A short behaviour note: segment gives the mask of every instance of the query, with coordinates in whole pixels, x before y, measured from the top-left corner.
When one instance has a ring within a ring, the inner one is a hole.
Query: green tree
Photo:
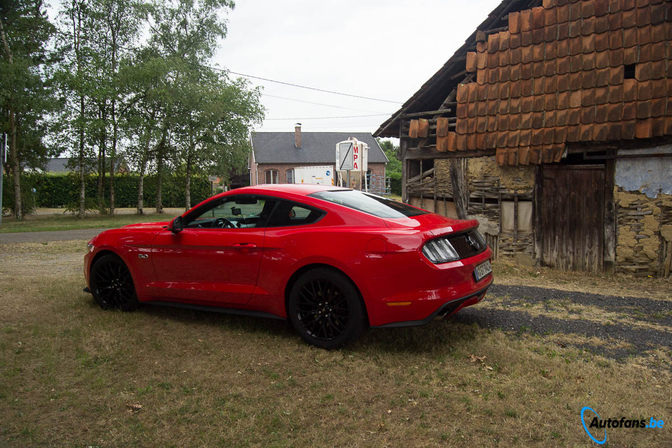
[[[23,167],[38,167],[44,163],[48,154],[48,149],[43,139],[47,125],[46,116],[58,106],[47,83],[46,65],[48,56],[46,46],[53,34],[55,29],[48,19],[43,3],[39,0],[0,0],[0,43],[3,47],[0,51],[0,128],[9,135],[9,163],[11,167],[14,191],[14,214],[17,219],[22,219],[24,210],[22,206],[21,175]]]
[[[78,218],[84,218],[86,210],[86,179],[95,155],[90,140],[90,121],[92,113],[91,95],[94,85],[90,62],[93,52],[90,43],[91,18],[91,2],[87,0],[72,0],[64,6],[60,14],[60,31],[57,44],[60,57],[60,65],[55,77],[66,106],[60,115],[61,131],[58,140],[59,144],[72,152],[74,162],[71,167],[78,173]]]
[[[401,185],[402,163],[399,157],[399,147],[395,145],[389,140],[377,139],[379,145],[387,157],[389,161],[386,167],[386,175],[391,178],[392,193],[396,195],[401,195]]]
[[[259,104],[259,90],[249,90],[247,83],[240,81],[230,82],[227,77],[206,66],[214,55],[218,40],[225,37],[227,28],[223,13],[234,6],[233,2],[226,0],[208,0],[199,2],[191,0],[174,0],[170,2],[154,2],[148,10],[151,33],[149,44],[166,63],[166,80],[162,89],[171,93],[164,103],[167,112],[160,127],[162,131],[156,152],[157,187],[156,202],[156,211],[161,213],[161,181],[165,163],[184,167],[186,178],[185,190],[187,207],[191,206],[190,193],[191,177],[194,171],[215,170],[223,171],[223,167],[244,159],[249,151],[247,140],[250,126],[262,118],[263,110]]]
[[[159,56],[154,49],[148,47],[141,50],[136,56],[132,64],[122,71],[123,80],[126,84],[129,91],[133,92],[129,110],[122,121],[124,132],[130,143],[126,152],[128,159],[139,171],[139,182],[137,208],[137,214],[144,214],[144,181],[151,164],[156,161],[158,152],[164,147],[168,135],[170,122],[168,112],[168,108],[172,100],[169,77],[169,66],[165,59]]]
[[[230,83],[225,76],[208,70],[200,81],[194,80],[188,83],[180,96],[180,116],[185,116],[184,125],[177,134],[179,163],[185,167],[185,207],[191,208],[191,176],[196,172],[208,174],[216,174],[223,178],[227,178],[231,167],[238,165],[241,161],[246,160],[249,153],[249,129],[252,124],[260,122],[263,117],[263,111],[259,103],[259,90],[249,90],[247,84],[240,80]]]
[[[104,159],[107,148],[109,148],[109,161],[110,183],[109,212],[114,215],[115,205],[115,192],[114,183],[121,137],[119,122],[121,117],[130,110],[129,101],[131,96],[120,74],[121,68],[128,65],[138,42],[142,21],[140,11],[144,6],[132,0],[92,0],[94,33],[93,37],[95,52],[94,62],[98,76],[97,89],[94,95],[100,112],[101,162],[104,167]],[[101,178],[104,174],[104,169],[101,169]]]
[[[98,207],[102,212],[105,208],[105,176],[109,170],[109,210],[113,215],[115,207],[115,178],[118,156],[122,149],[121,143],[124,138],[120,124],[125,114],[130,112],[134,92],[129,90],[122,74],[125,68],[131,65],[130,60],[138,50],[139,33],[142,23],[141,12],[143,5],[132,0],[70,0],[61,11],[61,25],[59,47],[62,58],[59,77],[64,95],[70,106],[62,116],[66,136],[72,144],[65,147],[76,148],[77,167],[80,178],[79,215],[84,216],[85,202],[84,176],[92,160],[97,160],[98,182]]]

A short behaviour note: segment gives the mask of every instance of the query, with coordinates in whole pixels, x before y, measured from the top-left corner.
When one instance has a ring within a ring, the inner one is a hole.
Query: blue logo
[[[326,173],[327,176],[331,175],[331,174],[329,170],[327,170]]]
[[[606,428],[604,431],[604,439],[601,441],[597,440],[589,431],[587,426],[586,425],[585,421],[584,416],[585,411],[588,410],[592,411],[597,417],[601,419],[601,418],[598,413],[591,408],[587,406],[582,408],[581,413],[581,418],[583,426],[586,432],[593,441],[600,445],[605,444],[607,439]],[[591,426],[592,428],[592,423]]]

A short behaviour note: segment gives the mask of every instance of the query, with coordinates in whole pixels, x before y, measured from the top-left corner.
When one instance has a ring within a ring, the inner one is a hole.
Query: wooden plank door
[[[540,195],[535,212],[540,214],[537,223],[537,241],[541,246],[540,251],[543,264],[565,270],[584,270],[598,273],[603,270],[604,225],[605,169],[602,165],[568,165],[566,166],[543,166],[539,171],[537,182],[537,194]]]

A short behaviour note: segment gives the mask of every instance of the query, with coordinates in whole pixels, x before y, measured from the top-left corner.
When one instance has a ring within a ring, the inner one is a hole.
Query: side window
[[[268,219],[277,201],[265,198],[259,198],[251,196],[237,196],[218,201],[214,201],[195,211],[191,215],[187,217],[187,222],[184,228],[205,228],[220,229],[253,228],[265,226]]]
[[[311,224],[319,220],[324,214],[322,211],[304,206],[297,203],[286,201],[280,201],[269,221],[267,227],[282,227],[304,225]]]
[[[289,169],[287,170],[286,171],[286,182],[289,184],[293,184],[294,182],[294,169]]]

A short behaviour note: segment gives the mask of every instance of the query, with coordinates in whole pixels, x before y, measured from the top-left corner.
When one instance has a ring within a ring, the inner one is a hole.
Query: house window
[[[286,171],[286,181],[288,184],[292,184],[295,183],[294,180],[294,171],[293,169],[289,169],[287,170]]]
[[[265,183],[268,184],[277,184],[279,183],[278,178],[278,170],[270,169],[265,171]]]

